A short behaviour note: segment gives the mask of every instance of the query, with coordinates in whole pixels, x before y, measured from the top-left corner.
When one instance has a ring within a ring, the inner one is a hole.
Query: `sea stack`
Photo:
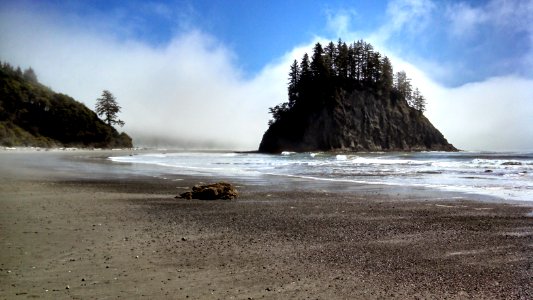
[[[259,152],[268,153],[279,153],[283,151],[305,152],[310,151],[457,151],[431,123],[424,115],[425,99],[418,90],[412,86],[404,71],[394,74],[389,59],[374,51],[371,45],[360,40],[349,45],[339,40],[337,45],[330,43],[324,49],[318,42],[315,46],[313,55],[311,59],[305,54],[301,62],[294,61],[289,76],[289,101],[269,109],[273,117],[259,147]]]

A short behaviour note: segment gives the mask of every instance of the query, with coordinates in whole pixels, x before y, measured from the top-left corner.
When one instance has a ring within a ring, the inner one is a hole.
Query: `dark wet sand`
[[[181,176],[146,177],[111,171],[120,167],[110,163],[84,168],[86,154],[58,153],[20,153],[0,152],[0,299],[46,298],[51,299],[260,299],[367,299],[383,298],[414,299],[533,299],[533,217],[526,215],[533,209],[517,204],[507,204],[454,199],[448,194],[426,191],[394,193],[374,186],[358,190],[340,190],[334,186],[314,188],[312,183],[290,182],[267,185],[236,181],[242,196],[234,201],[215,202],[173,199],[178,192],[207,179]],[[68,161],[64,167],[57,167],[58,161]]]

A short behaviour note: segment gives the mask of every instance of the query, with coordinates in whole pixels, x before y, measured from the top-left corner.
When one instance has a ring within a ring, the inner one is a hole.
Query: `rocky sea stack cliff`
[[[394,74],[389,59],[374,51],[371,45],[360,40],[349,45],[339,40],[338,44],[330,43],[324,48],[317,42],[311,59],[306,53],[301,61],[294,61],[289,76],[288,101],[269,109],[273,117],[259,147],[259,152],[270,153],[279,153],[283,151],[305,152],[310,151],[457,151],[455,147],[449,143],[424,115],[425,99],[417,89],[413,87],[404,71]]]

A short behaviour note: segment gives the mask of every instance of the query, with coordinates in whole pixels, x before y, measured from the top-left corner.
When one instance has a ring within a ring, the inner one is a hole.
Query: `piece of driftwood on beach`
[[[210,200],[215,200],[219,199],[226,200],[230,200],[235,198],[238,196],[238,192],[232,184],[224,182],[219,182],[214,184],[202,185],[195,185],[192,189],[192,191],[185,192],[175,197],[178,198],[189,199]]]

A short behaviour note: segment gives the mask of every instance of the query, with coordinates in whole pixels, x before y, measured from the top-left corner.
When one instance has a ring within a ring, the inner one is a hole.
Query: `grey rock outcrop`
[[[444,137],[421,112],[409,106],[405,100],[388,97],[383,97],[373,92],[355,90],[349,94],[341,89],[337,89],[334,95],[322,107],[292,116],[288,115],[283,119],[273,123],[265,133],[259,147],[259,152],[270,153],[279,153],[283,151],[294,151],[298,152],[315,151],[456,151],[457,149],[447,141]]]

